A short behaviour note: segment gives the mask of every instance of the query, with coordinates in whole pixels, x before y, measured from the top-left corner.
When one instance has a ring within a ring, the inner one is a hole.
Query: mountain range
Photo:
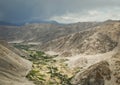
[[[120,32],[120,22],[118,21],[114,22],[116,21],[106,21],[108,22],[104,22],[104,24],[101,24],[97,26],[90,29],[89,29],[75,33],[65,36],[55,39],[44,44],[42,44],[38,49],[38,47],[37,45],[38,50],[40,48],[41,50],[48,51],[53,51],[59,53],[64,56],[68,54],[69,57],[69,55],[71,56],[77,54],[90,54],[105,53],[110,51],[114,49],[117,45],[118,41],[117,41],[119,36],[118,35]]]
[[[70,34],[80,31],[87,29],[91,27],[93,27],[99,24],[99,22],[78,22],[80,23],[70,24],[65,25],[63,24],[59,24],[43,23],[27,24],[24,26],[0,26],[0,39],[3,39],[9,42],[16,41],[27,42],[31,43],[30,42],[38,43],[36,42],[41,43],[47,42],[60,37]]]
[[[47,21],[35,20],[31,20],[33,21],[29,21],[19,22],[10,22],[4,21],[0,21],[0,25],[5,26],[22,26],[28,24],[40,23],[44,23],[48,24],[46,23],[57,24],[61,24],[55,21]]]
[[[120,21],[114,20],[106,20],[108,21],[100,22],[82,22],[71,24],[57,24],[45,23],[27,24],[23,26],[0,26],[0,39],[4,39],[5,40],[11,44],[30,45],[36,45],[33,47],[29,49],[34,49],[34,51],[42,51],[48,54],[48,55],[52,55],[57,56],[56,60],[57,59],[67,59],[66,63],[69,68],[74,69],[79,69],[79,71],[71,78],[70,83],[73,85],[120,85]],[[1,41],[0,46],[0,70],[1,74],[0,75],[0,82],[5,85],[8,85],[8,83],[11,83],[11,85],[22,85],[20,84],[30,85],[28,80],[25,79],[26,74],[30,71],[31,67],[31,63],[28,61],[20,57],[21,56],[28,56],[25,52],[21,51],[20,51],[12,46],[9,46],[9,44],[3,41]],[[20,81],[19,83],[17,82]]]

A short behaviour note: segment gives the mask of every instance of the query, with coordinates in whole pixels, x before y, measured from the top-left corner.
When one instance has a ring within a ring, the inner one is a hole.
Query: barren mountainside
[[[119,44],[115,50],[114,49],[115,54],[113,55],[111,55],[111,57],[109,59],[103,60],[99,62],[92,65],[83,71],[81,73],[81,71],[76,74],[71,81],[72,85],[80,85],[78,84],[83,85],[120,85],[120,49],[119,51],[120,47]],[[105,54],[104,57],[106,57]]]
[[[22,58],[18,55],[3,45],[2,44],[4,43],[0,44],[0,85],[33,85],[32,82],[30,82],[25,78],[28,73],[31,69],[32,65],[32,63],[27,60],[26,60]]]
[[[78,22],[80,23],[70,24],[66,24],[68,25],[62,24],[49,24],[45,23],[35,24],[28,24],[24,26],[0,26],[0,38],[8,41],[24,42],[34,42],[40,44],[40,43],[49,41],[60,37],[63,36],[73,33],[83,30],[96,26],[100,24],[99,22]]]
[[[37,47],[39,49],[46,51],[51,51],[59,53],[62,55],[63,54],[68,55],[66,54],[70,54],[68,56],[74,55],[77,54],[90,54],[105,53],[111,51],[116,47],[118,43],[118,39],[120,32],[120,22],[118,21],[114,22],[110,21],[112,22],[106,22],[106,23],[99,26],[97,26],[91,29],[87,29],[87,30],[72,34],[62,37],[59,38],[48,42],[49,43],[42,44],[39,48]]]

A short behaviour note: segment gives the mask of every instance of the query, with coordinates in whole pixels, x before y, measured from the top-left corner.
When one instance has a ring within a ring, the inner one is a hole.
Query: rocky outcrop
[[[120,54],[118,53],[114,55],[113,56],[113,57],[108,60],[104,61],[102,61],[91,66],[86,69],[84,69],[84,71],[77,73],[71,81],[72,85],[120,85]]]
[[[113,56],[111,60],[109,61],[111,65],[111,69],[113,74],[114,80],[116,84],[113,85],[120,85],[120,53],[117,53],[117,54]]]
[[[111,70],[110,70],[108,62],[104,61],[98,63],[94,65],[93,65],[88,68],[83,72],[79,73],[73,78],[72,83],[74,85],[105,85],[105,80],[108,80],[108,82],[111,78]]]
[[[32,65],[32,63],[22,58],[18,55],[4,46],[0,44],[0,85],[33,85],[32,82],[30,82],[25,78],[28,73],[31,69]]]

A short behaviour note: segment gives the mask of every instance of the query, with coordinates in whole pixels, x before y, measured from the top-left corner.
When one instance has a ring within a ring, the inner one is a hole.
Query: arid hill
[[[5,45],[3,42],[0,42],[0,85],[33,85],[32,82],[30,82],[25,78],[28,73],[31,69],[32,65],[32,63],[27,60],[26,60],[22,58],[17,54],[7,47]]]

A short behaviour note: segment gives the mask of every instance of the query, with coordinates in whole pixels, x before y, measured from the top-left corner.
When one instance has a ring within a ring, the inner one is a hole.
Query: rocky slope
[[[94,65],[93,65],[83,72],[79,73],[73,78],[72,83],[74,85],[80,85],[78,84],[83,85],[107,85],[103,83],[105,83],[104,79],[108,80],[108,82],[111,78],[111,71],[110,71],[108,62],[104,61],[103,61],[99,63],[98,63]]]
[[[120,50],[119,51],[120,47],[120,46],[117,46],[117,49],[118,47],[117,51],[116,49],[114,50],[115,54],[110,57],[109,59],[103,60],[99,62],[94,64],[87,68],[82,71],[78,72],[73,78],[71,81],[72,85],[120,85]],[[106,57],[105,54],[104,57]]]
[[[113,50],[117,45],[118,41],[117,42],[118,36],[118,35],[120,32],[120,22],[118,21],[109,21],[108,23],[108,21],[104,23],[99,26],[94,27],[94,28],[83,31],[76,33],[65,36],[51,41],[47,43],[41,45],[38,49],[46,51],[52,51],[58,53],[59,53],[64,56],[70,56],[80,54],[92,54],[105,53]]]
[[[29,44],[40,44],[40,43],[49,41],[57,38],[63,36],[73,33],[83,30],[87,29],[91,27],[93,27],[101,23],[97,22],[80,22],[78,23],[65,25],[61,24],[51,24],[47,23],[33,24],[28,24],[24,26],[0,26],[0,38],[5,40],[13,42],[14,40],[14,43],[27,42],[29,42]]]
[[[0,44],[0,85],[33,85],[32,82],[30,82],[25,78],[28,73],[30,70],[32,66],[32,64],[28,61],[22,58],[18,55],[3,45],[3,44],[4,43]]]

